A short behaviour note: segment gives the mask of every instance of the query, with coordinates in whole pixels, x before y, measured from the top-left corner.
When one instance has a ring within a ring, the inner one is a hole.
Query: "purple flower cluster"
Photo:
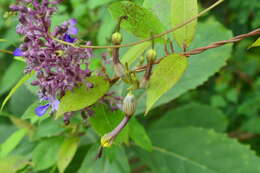
[[[28,73],[35,70],[37,79],[31,83],[32,85],[39,86],[40,90],[39,95],[41,99],[48,100],[49,104],[38,107],[35,111],[37,115],[42,116],[46,112],[49,107],[51,107],[53,111],[57,110],[59,102],[58,99],[64,95],[66,91],[71,90],[80,84],[85,82],[85,78],[90,76],[91,72],[88,68],[89,61],[92,56],[92,50],[72,47],[73,46],[64,45],[52,39],[54,37],[72,43],[77,42],[77,39],[72,36],[78,34],[78,30],[76,27],[76,19],[71,19],[63,23],[61,26],[57,26],[54,31],[50,31],[51,23],[51,16],[56,10],[56,5],[62,1],[60,0],[55,0],[51,1],[47,0],[19,0],[17,5],[10,6],[11,10],[19,13],[19,23],[16,29],[18,34],[24,35],[24,42],[14,52],[14,56],[22,56],[26,59],[27,66],[24,72]],[[92,43],[88,42],[85,44],[89,45]]]

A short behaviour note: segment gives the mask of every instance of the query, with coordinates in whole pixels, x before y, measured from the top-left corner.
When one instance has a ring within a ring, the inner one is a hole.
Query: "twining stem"
[[[260,35],[260,28],[258,28],[248,33],[239,35],[228,40],[225,40],[212,43],[210,45],[194,49],[190,51],[186,52],[179,53],[188,57],[188,56],[192,55],[199,54],[209,49],[210,49],[222,46],[226,44],[238,42],[248,37],[254,36],[256,35]],[[134,70],[134,72],[140,72],[145,70],[146,69],[146,65],[139,67]],[[157,59],[153,64],[157,64],[165,57],[160,57],[162,58]]]
[[[194,49],[190,51],[186,52],[179,53],[186,56],[195,55],[195,54],[199,54],[209,49],[210,49],[222,46],[226,44],[238,42],[248,37],[254,36],[256,35],[260,35],[260,28],[258,28],[248,33],[239,35],[228,40],[225,40],[212,43],[210,45]],[[141,72],[146,70],[147,66],[148,65],[146,65],[138,67],[131,72]],[[159,62],[166,56],[156,59],[158,60],[153,61],[153,65],[157,64],[161,63]],[[111,84],[115,83],[120,78],[116,77],[112,79],[111,80]]]
[[[224,1],[225,0],[219,0],[212,5],[206,9],[202,11],[197,15],[187,20],[183,23],[178,25],[175,27],[171,29],[166,31],[159,34],[153,35],[152,37],[142,40],[134,42],[128,44],[124,44],[108,46],[92,46],[82,45],[78,45],[71,43],[66,42],[62,40],[60,40],[52,36],[51,36],[53,40],[54,40],[63,44],[72,46],[73,47],[86,48],[99,49],[114,48],[129,47],[137,45],[142,43],[148,41],[161,37],[177,30],[190,23],[195,20],[201,16],[214,8]]]

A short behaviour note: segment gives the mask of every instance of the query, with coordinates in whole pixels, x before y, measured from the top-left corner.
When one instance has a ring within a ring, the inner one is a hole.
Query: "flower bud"
[[[115,45],[117,45],[121,44],[122,40],[122,35],[118,32],[117,32],[113,34],[112,37],[112,43]]]
[[[149,60],[153,60],[156,56],[156,51],[154,49],[150,49],[150,51],[149,49],[146,55]]]
[[[131,116],[135,113],[136,107],[136,100],[134,95],[130,93],[129,92],[123,101],[123,111],[126,115],[127,116]]]

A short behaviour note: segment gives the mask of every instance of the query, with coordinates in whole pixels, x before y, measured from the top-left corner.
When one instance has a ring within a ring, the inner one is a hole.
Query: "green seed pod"
[[[146,56],[148,59],[148,60],[152,60],[155,59],[156,55],[156,51],[154,49],[150,49],[149,51],[148,49]]]
[[[123,111],[126,115],[127,116],[131,116],[135,113],[136,107],[136,105],[137,103],[134,95],[130,93],[129,92],[123,101]]]
[[[122,40],[122,35],[118,32],[117,32],[113,34],[112,37],[112,43],[115,45],[117,45],[121,44]]]

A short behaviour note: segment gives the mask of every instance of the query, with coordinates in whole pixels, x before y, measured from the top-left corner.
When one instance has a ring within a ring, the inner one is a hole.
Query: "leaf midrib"
[[[196,161],[186,157],[177,153],[170,151],[167,150],[163,148],[157,146],[153,146],[153,150],[160,152],[164,154],[172,156],[177,158],[186,162],[188,162],[197,167],[200,167],[201,169],[208,170],[214,173],[221,173],[219,172],[218,171],[208,167],[207,166],[200,163]]]

